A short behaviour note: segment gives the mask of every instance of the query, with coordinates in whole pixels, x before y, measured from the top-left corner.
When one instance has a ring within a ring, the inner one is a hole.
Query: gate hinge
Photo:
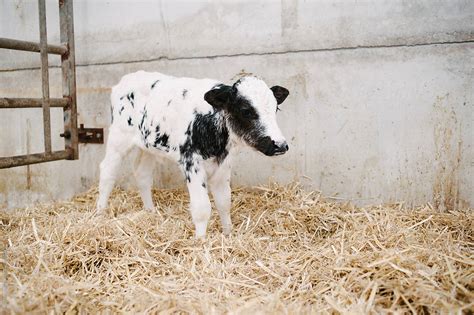
[[[84,128],[84,124],[80,124],[80,128],[78,130],[78,137],[79,143],[88,143],[103,144],[104,142],[104,137],[103,128]]]

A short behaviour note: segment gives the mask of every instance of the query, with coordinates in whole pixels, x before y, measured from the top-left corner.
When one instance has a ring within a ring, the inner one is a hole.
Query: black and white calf
[[[127,152],[134,147],[141,149],[134,171],[145,209],[153,209],[151,190],[153,180],[152,176],[156,157],[166,157],[178,162],[185,176],[190,196],[190,210],[196,230],[196,237],[204,237],[211,212],[211,206],[208,194],[208,186],[213,196],[220,216],[224,234],[230,234],[232,226],[230,215],[231,199],[230,179],[231,169],[230,161],[233,151],[240,145],[247,145],[269,156],[284,154],[288,150],[288,146],[277,124],[276,115],[279,106],[289,94],[287,89],[277,86],[270,88],[260,79],[250,76],[241,79],[231,86],[209,79],[176,78],[159,73],[139,72],[125,75],[117,85],[113,87],[111,96],[112,110],[112,124],[109,131],[105,158],[100,165],[100,193],[97,205],[98,211],[103,211],[115,182],[120,163]]]

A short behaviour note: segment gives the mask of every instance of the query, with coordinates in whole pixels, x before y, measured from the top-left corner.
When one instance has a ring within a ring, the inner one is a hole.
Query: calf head
[[[251,147],[269,156],[281,155],[288,151],[288,145],[277,124],[276,118],[276,114],[278,107],[286,98],[289,94],[288,90],[279,86],[268,87],[265,82],[255,77],[248,76],[241,79],[231,86],[222,84],[217,85],[204,95],[204,99],[218,111],[223,111],[231,131],[235,134]]]

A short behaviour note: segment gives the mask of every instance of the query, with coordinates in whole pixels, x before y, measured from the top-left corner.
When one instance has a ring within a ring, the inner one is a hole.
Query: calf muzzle
[[[285,153],[289,150],[289,147],[286,141],[285,141],[281,143],[276,143],[273,141],[272,140],[273,144],[272,152],[271,156],[277,155],[281,155]]]
[[[272,140],[271,140],[262,152],[266,155],[269,156],[274,156],[281,155],[287,152],[289,148],[289,147],[286,141],[280,142],[276,142]]]

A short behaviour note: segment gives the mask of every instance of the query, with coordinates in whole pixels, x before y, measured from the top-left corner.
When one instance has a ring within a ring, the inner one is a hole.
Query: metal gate
[[[6,157],[0,157],[0,169],[18,166],[65,159],[70,160],[78,159],[78,145],[79,139],[77,123],[76,84],[74,38],[73,4],[72,0],[59,0],[60,39],[61,45],[47,45],[46,13],[45,0],[38,0],[40,39],[39,43],[4,38],[0,38],[0,48],[35,52],[39,52],[41,57],[42,93],[42,98],[0,98],[0,110],[6,108],[10,109],[15,108],[19,109],[30,108],[42,108],[43,115],[44,145],[45,149],[43,153]],[[63,98],[49,98],[49,92],[48,54],[61,55],[62,85]],[[61,135],[65,140],[65,150],[51,151],[51,130],[50,111],[51,107],[63,108],[64,131]]]

